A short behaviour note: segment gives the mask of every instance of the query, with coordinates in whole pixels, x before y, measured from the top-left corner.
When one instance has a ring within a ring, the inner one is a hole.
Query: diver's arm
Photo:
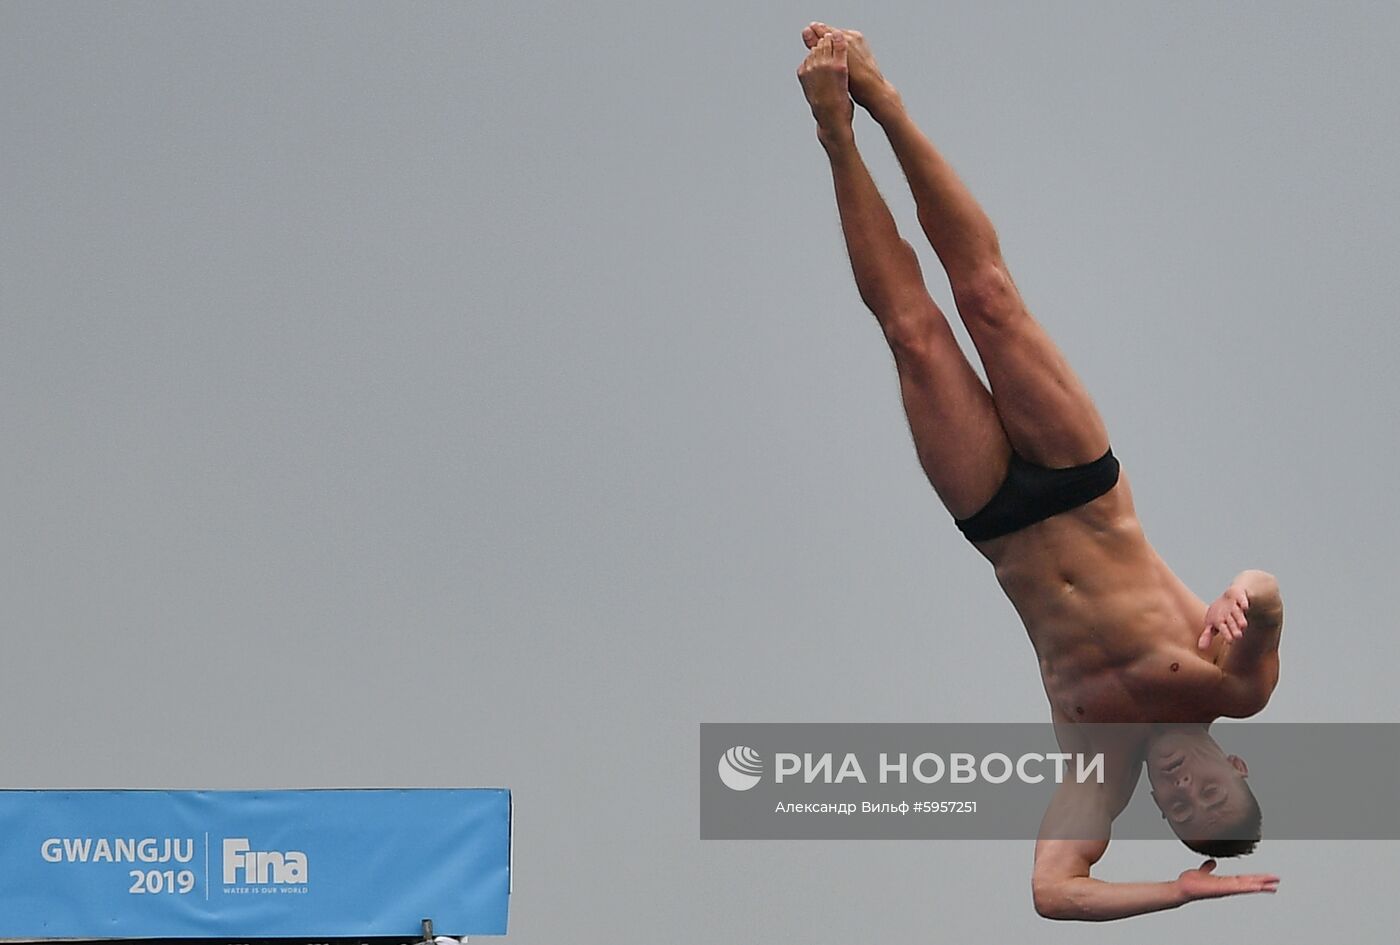
[[[1266,874],[1231,876],[1214,876],[1215,860],[1207,860],[1200,868],[1185,871],[1174,881],[1150,883],[1115,883],[1096,880],[1088,876],[1068,877],[1034,886],[1035,908],[1045,918],[1068,920],[1103,921],[1170,909],[1195,900],[1261,892],[1275,893],[1279,882],[1278,877]],[[1055,845],[1073,841],[1049,841]]]
[[[1034,908],[1041,917],[1063,920],[1103,921],[1174,908],[1187,901],[1180,886],[1174,882],[1116,883],[1094,879],[1089,875],[1091,866],[1102,856],[1108,841],[1041,839],[1037,841],[1032,884]]]
[[[1223,713],[1234,718],[1252,715],[1265,705],[1277,683],[1279,672],[1278,650],[1283,622],[1283,607],[1277,580],[1270,573],[1250,569],[1238,575],[1222,595],[1208,607],[1198,647],[1206,649],[1215,635],[1225,636],[1228,646],[1221,664],[1225,685]]]
[[[1091,869],[1108,848],[1112,817],[1105,802],[1105,793],[1093,786],[1064,782],[1058,787],[1042,821],[1036,845],[1032,881],[1032,893],[1035,911],[1045,919],[1101,921],[1172,908],[1186,901],[1176,883],[1110,883],[1090,877]]]
[[[1269,874],[1226,876],[1212,875],[1217,862],[1208,859],[1200,868],[1183,871],[1174,881],[1121,883],[1096,880],[1089,875],[1090,868],[1103,854],[1108,841],[1042,840],[1036,843],[1036,863],[1032,884],[1035,909],[1042,917],[1060,920],[1104,921],[1171,909],[1195,900],[1261,892],[1276,893],[1279,877]]]
[[[1038,914],[1050,919],[1107,920],[1175,907],[1184,901],[1170,883],[1109,883],[1090,877],[1091,867],[1101,859],[1109,843],[1113,811],[1108,792],[1100,785],[1065,781],[1058,786],[1043,817],[1036,845],[1032,881],[1033,904]]]
[[[1274,892],[1279,877],[1265,874],[1242,876],[1214,876],[1215,861],[1209,859],[1199,868],[1182,872],[1175,880],[1160,882],[1108,882],[1091,877],[1091,868],[1103,856],[1109,841],[1111,817],[1102,802],[1104,795],[1084,791],[1082,786],[1065,782],[1058,788],[1044,819],[1036,845],[1032,882],[1033,905],[1040,916],[1060,920],[1105,921],[1174,908],[1194,900],[1255,892]]]

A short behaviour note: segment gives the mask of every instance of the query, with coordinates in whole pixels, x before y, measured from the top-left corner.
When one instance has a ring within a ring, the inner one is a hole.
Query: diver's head
[[[1191,849],[1203,855],[1216,858],[1244,855],[1252,852],[1261,836],[1261,810],[1246,781],[1249,771],[1242,758],[1224,752],[1203,726],[1166,726],[1156,731],[1149,742],[1146,762],[1152,798],[1175,834]]]

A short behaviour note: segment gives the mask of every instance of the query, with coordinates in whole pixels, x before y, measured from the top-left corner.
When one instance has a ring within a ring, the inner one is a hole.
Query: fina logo
[[[306,884],[308,864],[306,854],[301,851],[251,851],[248,838],[225,838],[222,845],[223,880],[225,885],[245,884],[258,885]]]
[[[755,750],[746,746],[737,746],[726,751],[720,760],[718,767],[720,778],[726,786],[735,791],[747,791],[756,785],[761,778],[763,768],[761,755]]]

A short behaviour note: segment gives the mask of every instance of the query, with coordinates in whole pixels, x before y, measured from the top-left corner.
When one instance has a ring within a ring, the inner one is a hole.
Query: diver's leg
[[[981,357],[1004,430],[1017,451],[1031,461],[1054,467],[1077,465],[1100,457],[1108,447],[1107,430],[1090,396],[1048,334],[1029,313],[1009,273],[992,222],[944,158],[909,116],[896,89],[879,71],[862,36],[848,36],[851,94],[883,128],[914,194],[920,223],[947,273],[959,313]],[[808,44],[832,31],[823,24],[814,24],[803,33]]]
[[[842,230],[859,294],[880,325],[894,355],[905,409],[920,462],[936,492],[954,517],[968,517],[988,501],[1004,477],[1010,450],[989,394],[962,353],[943,314],[927,292],[914,248],[900,237],[894,221],[858,151],[851,126],[851,104],[846,92],[842,42],[829,38],[814,47],[798,73],[818,123],[818,135],[830,162]]]

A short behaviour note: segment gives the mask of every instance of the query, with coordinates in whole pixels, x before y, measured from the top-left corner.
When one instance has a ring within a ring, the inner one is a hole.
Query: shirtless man
[[[1188,589],[1147,542],[1102,419],[1060,351],[1028,311],[1008,271],[993,225],[938,151],[915,125],[859,33],[812,23],[801,32],[809,53],[797,72],[830,163],[843,233],[861,299],[875,316],[894,355],[904,405],[920,464],[958,526],[993,567],[998,581],[1022,619],[1037,655],[1058,738],[1066,751],[1109,750],[1105,785],[1058,789],[1045,823],[1086,822],[1093,828],[1068,835],[1042,826],[1031,883],[1037,912],[1050,918],[1109,919],[1171,908],[1192,900],[1276,889],[1275,875],[1216,876],[1212,859],[1166,883],[1108,883],[1089,876],[1106,849],[1111,821],[1126,806],[1144,766],[1165,819],[1189,847],[1211,857],[1247,853],[1258,837],[1259,809],[1244,781],[1245,763],[1222,752],[1207,732],[1212,720],[1253,715],[1265,706],[1277,681],[1282,607],[1276,580],[1264,571],[1245,571],[1209,606]],[[991,389],[981,383],[925,286],[915,250],[900,234],[856,147],[851,120],[857,103],[882,127],[914,194],[918,220],[950,280],[956,307],[982,361]],[[1131,744],[1102,744],[1105,729]]]

